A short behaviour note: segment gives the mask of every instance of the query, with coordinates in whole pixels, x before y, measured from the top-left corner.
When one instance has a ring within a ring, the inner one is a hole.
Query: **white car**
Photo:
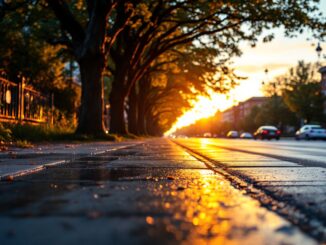
[[[251,133],[247,132],[243,132],[240,136],[240,138],[245,139],[253,139],[253,137]]]
[[[297,140],[304,139],[308,140],[313,139],[322,139],[326,140],[326,129],[323,128],[319,125],[304,125],[304,126],[300,128],[301,129],[297,131],[295,136]]]
[[[236,131],[229,131],[226,136],[228,137],[226,138],[238,138],[239,137],[239,133]]]

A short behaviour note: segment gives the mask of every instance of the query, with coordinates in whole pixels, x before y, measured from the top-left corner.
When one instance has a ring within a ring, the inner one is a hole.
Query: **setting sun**
[[[190,125],[201,119],[209,117],[214,115],[218,109],[222,111],[232,106],[233,102],[228,95],[216,93],[211,90],[208,90],[208,96],[204,96],[202,95],[198,96],[195,100],[191,101],[192,107],[190,110],[185,111],[183,115],[178,118],[177,120],[172,126],[164,135],[168,136],[172,134],[179,129]]]

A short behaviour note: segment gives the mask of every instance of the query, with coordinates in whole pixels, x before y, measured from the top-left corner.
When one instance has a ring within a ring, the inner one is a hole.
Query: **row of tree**
[[[261,1],[251,0],[247,1],[157,0],[38,0],[0,1],[1,31],[1,50],[0,65],[14,76],[19,72],[28,77],[39,86],[56,85],[65,72],[75,73],[74,64],[78,64],[82,88],[77,133],[84,134],[101,135],[105,133],[103,120],[104,104],[104,93],[108,93],[110,105],[110,133],[124,134],[130,132],[136,134],[160,134],[168,129],[185,108],[189,107],[188,101],[199,93],[204,93],[208,86],[219,92],[225,92],[233,86],[237,78],[227,66],[230,58],[241,53],[238,47],[241,41],[247,41],[254,45],[258,37],[264,30],[283,26],[286,34],[290,36],[294,33],[302,32],[308,28],[320,37],[325,29],[325,21],[319,13],[318,2],[306,0],[298,1]],[[103,77],[109,84],[108,89],[104,90]],[[263,40],[268,41],[272,39],[273,35],[266,35]],[[128,116],[126,122],[125,112]]]

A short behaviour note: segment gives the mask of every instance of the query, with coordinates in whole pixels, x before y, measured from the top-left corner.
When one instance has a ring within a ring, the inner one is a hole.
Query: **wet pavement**
[[[12,147],[6,151],[0,152],[0,180],[14,177],[39,171],[49,166],[66,163],[87,155],[96,155],[101,154],[130,146],[139,143],[136,141],[129,141],[125,142],[118,142],[120,143],[106,142],[87,143],[79,144],[47,144],[37,145],[31,148],[18,148]]]
[[[326,176],[315,167],[310,169],[312,178],[305,177],[303,167],[295,163],[257,155],[232,152],[221,148],[205,144],[200,140],[181,140],[174,142],[167,139],[153,139],[135,142],[130,142],[126,145],[107,144],[103,146],[97,145],[98,154],[79,154],[63,164],[51,165],[35,173],[0,182],[0,244],[202,244],[316,244],[325,240],[321,235],[324,226],[321,221],[324,214],[322,206]],[[297,207],[297,202],[302,204],[302,198],[319,198],[320,204]],[[315,213],[308,217],[304,210],[311,208]],[[305,228],[302,222],[304,218],[308,219],[315,224],[305,223]],[[319,224],[319,232],[313,233],[312,228]],[[299,184],[310,183],[302,189]],[[319,192],[314,192],[315,185],[319,187]],[[282,213],[280,209],[288,210],[287,214]],[[309,188],[311,196],[307,197]],[[264,173],[265,169],[271,172]],[[269,163],[272,167],[267,169]]]
[[[326,142],[296,142],[294,141],[268,142],[241,140],[205,139],[188,139],[175,141],[189,151],[197,154],[207,160],[210,167],[218,171],[223,171],[229,175],[229,179],[236,185],[245,190],[250,195],[261,202],[264,206],[278,213],[300,227],[302,230],[324,242],[326,241],[326,158]]]

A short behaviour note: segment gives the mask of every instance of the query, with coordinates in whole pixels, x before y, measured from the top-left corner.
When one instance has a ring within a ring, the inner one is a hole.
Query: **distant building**
[[[222,112],[222,122],[233,122],[235,118],[235,113],[234,106]]]
[[[326,66],[324,66],[320,68],[319,71],[321,74],[321,84],[322,92],[326,97]],[[326,113],[326,102],[324,105],[324,113]]]
[[[251,111],[253,107],[259,107],[266,102],[267,98],[268,97],[253,97],[243,102],[240,102],[238,106],[238,111],[240,119],[241,118],[243,118],[250,114]]]
[[[265,103],[268,98],[269,97],[251,97],[251,98],[245,101],[241,102],[237,105],[230,108],[223,112],[222,113],[222,121],[225,122],[235,123],[249,115],[253,107],[259,107],[264,103]]]
[[[321,81],[322,91],[325,96],[326,94],[326,66],[324,66],[320,68],[319,71],[321,74]]]

